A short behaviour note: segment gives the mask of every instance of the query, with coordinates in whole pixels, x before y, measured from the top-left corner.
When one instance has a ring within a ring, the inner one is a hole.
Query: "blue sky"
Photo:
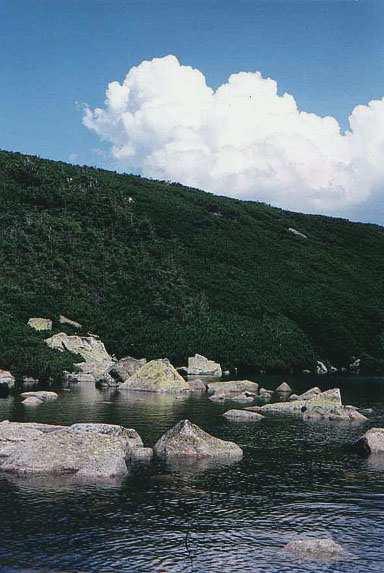
[[[81,104],[86,103],[92,107],[103,106],[107,84],[114,80],[122,81],[131,67],[145,60],[174,54],[182,64],[196,68],[203,73],[208,85],[215,88],[224,83],[230,74],[242,71],[259,71],[277,81],[280,94],[286,91],[293,94],[299,108],[321,116],[332,115],[346,129],[348,116],[355,106],[384,96],[384,44],[383,40],[384,4],[381,0],[230,0],[150,0],[135,1],[109,0],[0,0],[0,47],[1,71],[0,94],[0,147],[50,158],[115,168],[117,163],[108,158],[110,144],[101,141],[82,124]],[[384,214],[377,193],[372,200],[344,210],[347,216],[384,223]]]

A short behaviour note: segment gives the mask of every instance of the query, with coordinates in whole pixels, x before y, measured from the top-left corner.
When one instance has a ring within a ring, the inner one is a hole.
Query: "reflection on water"
[[[363,428],[346,425],[306,424],[298,420],[265,420],[257,424],[238,424],[227,421],[220,415],[230,406],[211,402],[205,395],[174,397],[135,393],[97,390],[92,385],[83,384],[61,393],[59,400],[29,410],[12,398],[0,400],[0,419],[67,424],[84,421],[116,423],[135,428],[142,436],[146,445],[153,445],[162,433],[185,416],[218,437],[235,441],[244,448],[244,460],[230,465],[205,464],[167,465],[160,461],[144,466],[136,466],[121,484],[79,485],[48,479],[21,480],[0,475],[0,571],[41,573],[88,572],[153,572],[158,573],[199,572],[305,572],[370,573],[383,571],[384,551],[382,544],[384,533],[384,460],[378,457],[360,458],[348,445],[358,437]],[[339,379],[302,379],[288,381],[298,393],[320,382],[324,388],[342,384],[344,402],[374,409],[367,426],[384,426],[384,380]],[[353,561],[333,563],[300,562],[280,550],[296,534],[331,535],[356,557]],[[282,379],[264,378],[262,386],[275,387]]]

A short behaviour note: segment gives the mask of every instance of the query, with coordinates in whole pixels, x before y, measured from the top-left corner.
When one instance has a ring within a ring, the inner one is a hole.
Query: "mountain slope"
[[[190,353],[201,352],[226,364],[277,370],[310,367],[316,358],[328,359],[337,365],[346,364],[352,357],[367,354],[370,364],[384,357],[384,229],[378,226],[353,223],[346,220],[292,213],[260,204],[219,197],[178,185],[84,167],[79,167],[8,152],[0,152],[0,194],[2,208],[0,214],[0,301],[4,327],[0,327],[0,366],[36,373],[47,360],[36,356],[37,349],[21,353],[8,350],[13,345],[9,324],[13,324],[22,337],[32,335],[25,324],[30,316],[55,316],[62,313],[74,318],[102,337],[110,351],[120,355],[167,356],[181,364]]]

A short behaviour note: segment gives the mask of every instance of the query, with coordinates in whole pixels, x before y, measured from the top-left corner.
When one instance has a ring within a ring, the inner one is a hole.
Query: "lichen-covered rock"
[[[43,402],[55,400],[58,398],[58,394],[56,392],[48,391],[31,391],[27,392],[23,392],[21,395],[22,398],[36,398],[42,401]]]
[[[357,448],[363,452],[369,454],[377,454],[384,455],[384,428],[370,428],[357,442]]]
[[[109,374],[114,378],[120,383],[124,382],[138,371],[138,370],[147,363],[146,358],[138,359],[129,356],[121,359],[117,362],[112,365],[109,370]]]
[[[127,462],[148,459],[150,453],[148,448],[144,448],[140,436],[133,430],[118,426],[103,424],[75,424],[69,427],[55,427],[51,432],[39,425],[27,426],[21,423],[0,424],[0,470],[19,475],[71,475],[77,478],[98,479],[107,479],[124,476],[127,472]]]
[[[302,537],[293,540],[285,546],[285,550],[300,558],[304,558],[327,561],[330,560],[341,559],[349,557],[349,553],[340,545],[330,538],[312,538]]]
[[[212,382],[208,384],[207,383],[208,393],[210,396],[221,397],[229,397],[238,395],[244,392],[248,392],[257,395],[259,386],[256,382],[254,382],[247,380],[237,380],[239,381],[234,381]]]
[[[287,395],[292,393],[292,390],[288,383],[284,382],[278,386],[275,390],[276,393],[279,394]]]
[[[8,371],[6,370],[0,369],[0,392],[3,393],[7,393],[13,390],[15,386],[15,379],[13,375]]]
[[[172,458],[176,457],[181,458],[204,458],[208,457],[215,458],[224,458],[241,459],[243,453],[241,448],[235,443],[222,440],[212,436],[188,420],[182,420],[163,435],[155,445],[154,450],[157,456],[164,458]]]
[[[264,418],[261,414],[253,411],[232,409],[224,413],[223,416],[229,420],[239,422],[253,422],[260,421]]]
[[[297,400],[292,401],[267,404],[262,407],[263,414],[286,415],[301,417],[305,413],[309,414],[314,409],[322,408],[322,411],[332,413],[338,406],[342,406],[340,391],[339,389],[333,389],[318,393],[317,389],[311,389],[316,391],[312,393],[313,398],[307,399],[308,393],[299,396]]]
[[[317,387],[312,387],[314,388],[311,388],[302,394],[298,396],[298,399],[301,400],[310,400],[314,398],[322,393],[321,389]]]
[[[52,320],[47,318],[30,318],[28,321],[28,326],[29,326],[35,330],[39,331],[43,331],[52,330]]]
[[[359,413],[356,409],[345,406],[335,405],[320,406],[312,405],[309,401],[310,407],[303,409],[303,420],[308,421],[315,422],[319,421],[340,422],[359,423],[363,423],[367,421],[367,419],[363,414]]]
[[[132,376],[118,387],[121,390],[129,390],[146,392],[167,393],[183,393],[191,391],[190,385],[177,371],[167,359],[151,360],[143,366]]]
[[[104,345],[99,338],[93,335],[86,336],[68,335],[65,333],[59,333],[52,336],[45,341],[50,348],[62,351],[66,350],[74,354],[77,354],[81,356],[85,362],[110,364],[113,362]]]
[[[220,364],[208,359],[202,355],[196,354],[194,356],[188,358],[188,375],[203,376],[222,377],[222,370]]]

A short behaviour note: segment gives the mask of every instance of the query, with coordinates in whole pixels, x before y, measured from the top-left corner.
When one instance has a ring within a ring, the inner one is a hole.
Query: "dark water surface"
[[[165,573],[188,572],[330,572],[367,573],[384,571],[384,460],[360,458],[346,446],[370,426],[384,426],[384,379],[341,378],[343,379],[287,379],[297,393],[319,383],[324,389],[337,385],[342,388],[344,403],[375,408],[366,427],[311,425],[296,421],[268,419],[256,424],[230,423],[220,415],[231,407],[212,403],[205,397],[170,398],[95,390],[92,384],[77,385],[71,392],[62,391],[59,400],[34,408],[24,408],[16,398],[0,399],[0,420],[33,421],[63,424],[92,421],[120,424],[137,429],[146,444],[152,446],[162,433],[185,416],[216,436],[235,441],[244,448],[244,460],[231,466],[212,466],[168,467],[158,463],[138,468],[120,485],[74,485],[45,480],[34,481],[13,479],[0,474],[0,572],[146,572]],[[301,562],[286,555],[281,548],[298,533],[313,535],[331,535],[356,557],[352,560],[332,563]],[[263,386],[275,387],[282,379],[263,378]]]

